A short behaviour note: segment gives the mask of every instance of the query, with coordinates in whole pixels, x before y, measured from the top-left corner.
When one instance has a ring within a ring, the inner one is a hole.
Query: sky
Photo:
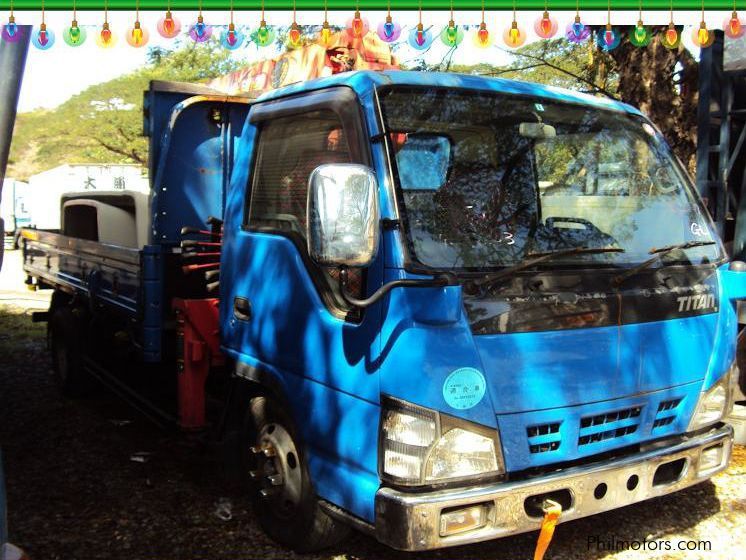
[[[134,21],[134,13],[110,12],[109,17],[111,29],[118,38],[116,46],[110,49],[100,49],[91,36],[98,32],[103,21],[103,14],[98,12],[78,12],[78,23],[88,31],[87,43],[74,48],[64,44],[61,31],[70,24],[73,14],[65,12],[46,12],[46,24],[56,35],[56,42],[49,50],[43,51],[30,47],[18,110],[24,112],[39,108],[53,108],[91,85],[107,81],[145,65],[148,46],[169,47],[174,41],[160,37],[156,31],[156,23],[163,14],[156,12],[141,12],[142,27],[150,31],[150,40],[147,46],[139,49],[130,47],[122,36]],[[470,31],[454,54],[453,62],[471,64],[486,62],[496,65],[509,63],[513,58],[500,40],[504,29],[510,25],[510,12],[487,12],[485,18],[488,30],[496,36],[495,46],[485,49],[474,47]],[[251,62],[276,55],[270,48],[261,49],[253,46],[236,50],[235,57]],[[437,33],[448,23],[449,12],[424,12],[423,24]],[[527,31],[528,42],[538,40],[532,27],[540,12],[518,12],[517,19],[520,27]],[[393,12],[394,20],[404,28],[401,40],[405,38],[409,29],[417,24],[418,12]],[[216,25],[216,31],[222,31],[229,20],[229,12],[204,12],[205,23]],[[260,18],[256,12],[235,12],[235,22],[238,27],[254,28]],[[454,18],[457,24],[476,27],[482,19],[479,12],[457,12]],[[292,12],[266,12],[266,23],[287,26],[292,20]],[[323,20],[323,12],[297,12],[299,25],[319,25]],[[436,38],[434,45],[425,56],[426,62],[438,62],[449,49]],[[638,18],[637,12],[620,12],[612,15],[612,23],[616,25],[634,25]],[[698,12],[676,12],[675,19],[678,24],[697,25],[702,15]],[[666,24],[670,18],[669,12],[649,12],[642,14],[646,24]],[[41,16],[39,12],[16,12],[16,23],[38,25]],[[606,12],[581,13],[584,24],[606,24]],[[709,27],[720,27],[730,12],[707,12],[706,19]],[[406,44],[395,51],[403,63],[421,55]],[[574,12],[552,12],[559,22],[561,31],[574,20]],[[197,12],[173,12],[181,21],[183,30],[197,19]],[[344,26],[351,12],[329,12],[329,23]],[[385,17],[385,12],[363,12],[373,30]],[[691,45],[687,32],[684,41]]]

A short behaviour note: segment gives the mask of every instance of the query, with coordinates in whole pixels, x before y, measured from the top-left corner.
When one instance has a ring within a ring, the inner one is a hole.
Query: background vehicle
[[[146,131],[150,138],[152,197],[145,206],[128,196],[92,195],[65,202],[60,233],[24,229],[24,268],[35,286],[55,289],[47,319],[56,376],[66,394],[82,393],[93,375],[157,418],[217,437],[247,483],[263,527],[272,538],[302,551],[332,544],[352,525],[399,549],[420,550],[474,542],[538,528],[548,498],[561,504],[564,521],[666,494],[706,479],[728,466],[733,430],[721,422],[732,404],[737,319],[732,301],[746,297],[746,264],[730,264],[697,195],[655,127],[637,111],[625,105],[523,83],[438,73],[356,72],[281,88],[256,100],[220,95],[203,87],[155,82],[146,96]],[[138,235],[145,211],[148,234]]]
[[[11,242],[13,248],[17,248],[18,244],[18,237],[21,228],[30,226],[30,216],[27,205],[28,203],[28,184],[14,179],[7,179],[3,181],[2,198],[0,198],[0,208],[4,225],[4,237]]]

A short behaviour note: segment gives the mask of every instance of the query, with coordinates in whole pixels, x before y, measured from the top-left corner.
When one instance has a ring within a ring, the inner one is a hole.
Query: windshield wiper
[[[651,266],[660,259],[670,253],[676,250],[682,250],[697,247],[717,244],[715,241],[690,241],[682,243],[666,246],[659,248],[653,248],[648,251],[653,256],[639,265],[613,278],[612,283],[617,287],[630,277]]]
[[[511,276],[520,271],[531,268],[536,265],[559,257],[582,254],[622,253],[625,250],[621,248],[607,247],[590,248],[582,246],[542,253],[531,253],[527,254],[528,260],[525,260],[518,264],[495,273],[487,275],[480,279],[475,280],[471,283],[477,288],[481,288],[492,285],[502,280]]]

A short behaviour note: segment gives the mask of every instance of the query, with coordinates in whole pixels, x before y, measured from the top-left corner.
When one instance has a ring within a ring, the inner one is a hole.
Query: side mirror
[[[323,266],[366,267],[372,262],[377,253],[379,233],[379,207],[377,183],[374,173],[365,166],[354,164],[326,164],[318,167],[310,174],[307,213],[308,217],[307,236],[309,254],[314,261]]]

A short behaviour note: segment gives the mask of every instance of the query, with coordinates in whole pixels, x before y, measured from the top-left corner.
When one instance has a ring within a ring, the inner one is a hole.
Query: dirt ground
[[[200,444],[179,435],[161,430],[106,392],[77,402],[61,398],[52,382],[44,338],[45,325],[30,323],[30,311],[46,308],[48,294],[24,292],[17,251],[7,254],[0,278],[0,439],[4,454],[8,489],[10,537],[28,552],[32,560],[159,559],[252,559],[256,558],[357,559],[437,558],[442,559],[532,559],[537,533],[424,554],[408,554],[390,550],[370,538],[356,533],[337,549],[302,557],[279,547],[264,536],[243,496],[227,489],[214,453]],[[730,559],[743,556],[742,537],[746,527],[746,448],[738,447],[729,470],[709,481],[673,495],[558,526],[546,559],[655,558]],[[627,541],[632,549],[615,551],[615,543]],[[678,551],[680,546],[699,550]]]

